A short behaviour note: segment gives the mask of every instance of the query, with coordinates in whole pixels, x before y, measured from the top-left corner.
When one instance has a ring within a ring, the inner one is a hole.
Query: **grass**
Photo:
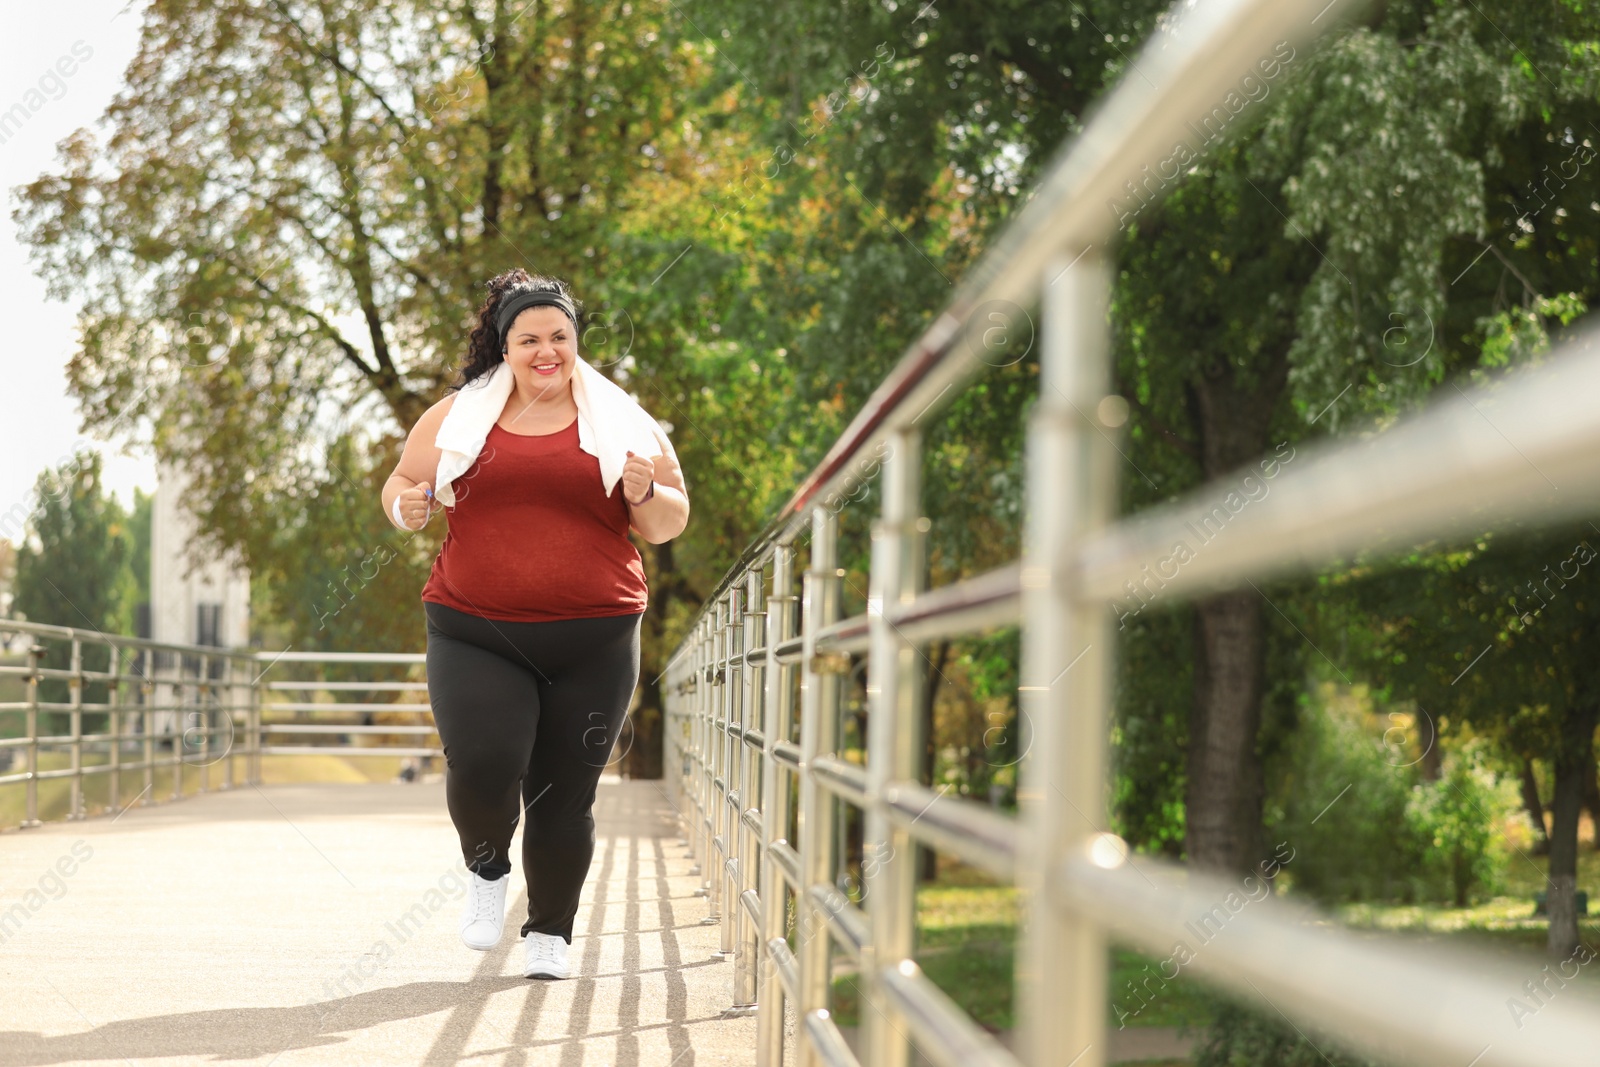
[[[1021,901],[1015,886],[996,884],[977,869],[941,858],[938,880],[917,887],[917,961],[925,975],[984,1027],[996,1032],[1014,1028],[1015,944]],[[1211,1018],[1210,1002],[1201,987],[1182,976],[1168,983],[1148,982],[1150,975],[1159,975],[1159,960],[1117,948],[1111,952],[1110,993],[1114,1006],[1121,991],[1123,1022],[1126,1026],[1165,1027],[1205,1025]],[[857,974],[847,971],[834,977],[831,1010],[840,1026],[860,1025],[861,997]],[[1145,980],[1149,989],[1140,1000],[1129,991]],[[1108,1023],[1114,1028],[1120,1024],[1116,1013],[1108,1006]]]
[[[286,784],[308,782],[381,782],[393,780],[399,769],[402,757],[326,755],[262,756],[262,784]],[[109,774],[95,774],[83,778],[84,809],[91,817],[112,812],[136,800],[145,788],[143,770],[122,772],[117,802],[111,803]],[[45,822],[66,819],[71,801],[71,779],[55,779],[38,782],[38,817]],[[0,830],[16,829],[26,814],[26,783],[0,785]],[[185,763],[182,769],[182,797],[197,795],[204,770],[209,791],[219,790],[223,779],[223,760],[204,767]],[[158,803],[170,801],[173,790],[173,770],[169,767],[156,767],[153,776],[154,787],[145,799]],[[70,753],[40,751],[40,771],[70,767]],[[241,787],[245,777],[244,756],[229,756],[233,762],[235,788]],[[103,753],[84,753],[84,766],[105,765],[109,757]],[[123,763],[141,761],[142,752],[124,752]],[[20,756],[7,774],[25,769],[25,757]],[[156,759],[170,757],[170,752],[157,749]]]
[[[1016,887],[994,883],[981,872],[942,857],[937,880],[918,886],[916,959],[926,975],[983,1027],[996,1032],[1013,1028],[1015,947],[1020,903]],[[1515,853],[1505,874],[1505,894],[1463,908],[1438,905],[1351,904],[1329,909],[1340,922],[1355,929],[1407,934],[1423,941],[1445,941],[1526,961],[1535,971],[1545,963],[1546,919],[1534,916],[1533,894],[1544,888],[1546,866],[1543,859]],[[1216,1000],[1208,986],[1172,969],[1157,958],[1119,947],[1110,950],[1107,1022],[1111,1029],[1145,1027],[1202,1029],[1214,1018]],[[1580,922],[1580,940],[1593,946],[1600,940],[1600,855],[1586,842],[1580,847],[1578,885],[1591,893],[1591,917]],[[831,1010],[840,1026],[860,1025],[861,993],[856,972],[844,971],[833,978]],[[1581,970],[1582,983],[1600,990],[1600,967]]]

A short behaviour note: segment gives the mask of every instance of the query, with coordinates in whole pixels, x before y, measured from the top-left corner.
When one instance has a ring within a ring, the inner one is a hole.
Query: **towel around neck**
[[[602,483],[608,497],[620,478],[629,451],[651,458],[664,454],[663,433],[654,419],[628,393],[599,372],[579,356],[570,383],[578,411],[579,447],[598,458]],[[434,487],[435,497],[446,506],[455,506],[453,482],[473,464],[514,390],[514,372],[505,361],[459,390],[436,436],[435,444],[441,451]]]

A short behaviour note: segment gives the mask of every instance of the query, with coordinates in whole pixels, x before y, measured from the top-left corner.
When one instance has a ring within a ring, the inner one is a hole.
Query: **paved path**
[[[719,928],[699,923],[707,909],[664,796],[654,783],[605,778],[597,802],[598,846],[577,916],[573,980],[523,979],[517,925],[527,906],[521,875],[515,871],[504,939],[484,954],[461,946],[456,928],[466,876],[440,784],[251,786],[94,819],[0,835],[0,1066],[141,1063],[305,1067],[309,1065],[691,1065],[754,1063],[755,1019],[724,1017],[733,965],[715,958]]]

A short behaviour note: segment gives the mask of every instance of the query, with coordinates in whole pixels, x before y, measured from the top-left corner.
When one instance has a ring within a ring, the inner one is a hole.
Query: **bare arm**
[[[401,457],[382,489],[381,498],[385,519],[394,525],[393,504],[398,497],[402,516],[406,520],[405,529],[420,530],[442,506],[428,497],[427,491],[432,489],[441,453],[434,443],[440,425],[453,404],[455,396],[451,394],[428,409],[410,431]]]
[[[655,489],[654,495],[641,505],[629,504],[631,526],[649,543],[659,544],[679,536],[687,526],[690,508],[684,476],[669,438],[657,426],[654,431],[664,453],[653,458]]]

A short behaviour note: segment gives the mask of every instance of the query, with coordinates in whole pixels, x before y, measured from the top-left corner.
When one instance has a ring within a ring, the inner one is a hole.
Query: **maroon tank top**
[[[628,537],[630,519],[620,480],[608,498],[601,482],[598,458],[579,448],[577,420],[561,431],[542,435],[518,435],[493,425],[477,459],[453,484],[457,504],[446,509],[448,530],[420,598],[470,614],[503,621],[540,621],[633,614],[645,610],[649,593],[640,555]]]

